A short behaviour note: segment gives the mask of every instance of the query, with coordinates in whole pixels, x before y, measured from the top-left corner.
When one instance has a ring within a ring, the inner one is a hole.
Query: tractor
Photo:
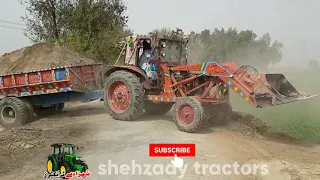
[[[173,31],[170,35],[159,37],[157,33],[153,33],[149,36],[134,37],[132,36],[127,37],[121,44],[123,57],[124,65],[117,65],[118,60],[123,58],[120,55],[115,65],[111,65],[103,72],[104,80],[104,103],[107,110],[114,119],[126,121],[132,121],[140,117],[143,112],[156,115],[163,115],[173,108],[173,117],[176,125],[179,130],[190,133],[197,131],[205,121],[220,124],[224,124],[229,119],[232,112],[232,108],[229,102],[229,91],[232,90],[250,104],[257,108],[262,108],[289,103],[314,97],[315,96],[297,91],[282,74],[260,74],[257,69],[246,65],[238,66],[233,63],[219,63],[213,60],[204,63],[196,64],[189,64],[187,60],[187,55],[186,51],[187,47],[188,39],[183,33],[181,29],[177,28],[177,31]],[[152,45],[152,52],[148,60],[151,67],[154,67],[151,74],[139,66],[139,61],[142,54],[145,41]]]
[[[89,169],[88,168],[87,164],[83,161],[81,156],[75,155],[75,150],[80,148],[72,144],[64,143],[57,143],[51,145],[52,149],[52,154],[48,156],[47,165],[47,172],[50,173],[57,172],[57,171],[62,175],[66,175],[67,173],[74,172],[84,172]]]

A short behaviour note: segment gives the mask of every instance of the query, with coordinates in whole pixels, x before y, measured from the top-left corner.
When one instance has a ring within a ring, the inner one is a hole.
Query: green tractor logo
[[[76,148],[77,150],[80,148],[72,144],[62,143],[51,144],[52,150],[52,154],[48,156],[47,167],[47,173],[50,174],[54,174],[58,171],[60,175],[66,175],[75,172],[85,173],[88,169],[88,168],[87,164],[83,161],[81,156],[75,154]]]

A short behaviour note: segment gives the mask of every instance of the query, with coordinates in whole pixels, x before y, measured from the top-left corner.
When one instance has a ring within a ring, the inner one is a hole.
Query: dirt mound
[[[77,53],[55,44],[49,43],[40,43],[32,46],[26,47],[0,56],[0,74],[4,74],[21,72],[25,72],[42,69],[63,66],[72,65],[87,64],[94,63],[94,60],[85,57]]]
[[[233,124],[234,127],[231,129],[234,129],[248,135],[260,135],[269,139],[279,140],[294,141],[298,141],[297,139],[282,132],[279,132],[272,129],[263,121],[253,116],[253,115],[241,112],[233,112],[232,117],[232,119],[238,124]]]

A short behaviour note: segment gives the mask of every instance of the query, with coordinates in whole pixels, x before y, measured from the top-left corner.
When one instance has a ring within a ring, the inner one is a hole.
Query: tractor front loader
[[[314,96],[297,91],[282,74],[259,74],[257,70],[253,68],[249,66],[238,66],[233,63],[224,63],[220,64],[216,61],[212,61],[200,64],[187,65],[185,49],[187,41],[179,37],[174,36],[170,38],[135,38],[134,43],[126,42],[127,48],[133,50],[125,61],[126,66],[112,66],[105,74],[106,79],[104,95],[105,105],[107,110],[115,119],[129,121],[136,119],[144,112],[152,114],[161,115],[166,113],[173,107],[173,114],[175,122],[179,130],[186,132],[195,132],[206,119],[215,123],[225,123],[232,113],[232,108],[229,102],[229,90],[231,89],[254,107],[261,108],[269,107],[306,99],[310,98]],[[141,41],[153,41],[156,71],[154,73],[158,76],[155,78],[146,76],[146,70],[139,68],[138,65],[140,55]],[[132,57],[134,63],[129,63]],[[248,71],[252,68],[253,72]]]

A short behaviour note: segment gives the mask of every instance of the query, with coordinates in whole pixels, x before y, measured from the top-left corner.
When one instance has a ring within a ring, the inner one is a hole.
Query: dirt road
[[[125,122],[113,120],[105,111],[102,102],[97,101],[67,108],[65,113],[37,121],[16,130],[0,132],[0,166],[1,174],[0,179],[11,179],[28,180],[43,179],[43,174],[46,169],[46,157],[51,153],[49,144],[56,142],[69,142],[78,144],[86,148],[79,153],[87,162],[92,175],[88,179],[113,179],[117,180],[130,179],[180,179],[185,179],[189,180],[198,179],[259,179],[266,180],[285,179],[320,179],[320,146],[306,145],[268,140],[261,136],[256,135],[252,136],[252,132],[246,132],[240,123],[234,122],[227,127],[204,127],[200,133],[192,134],[184,133],[177,130],[170,116],[161,117],[143,116],[140,120],[133,122]],[[118,165],[125,164],[131,165],[133,159],[138,164],[161,164],[165,166],[171,163],[172,158],[150,158],[148,154],[150,143],[195,143],[197,149],[195,158],[183,158],[187,168],[183,177],[178,170],[176,175],[160,175],[146,176],[131,175],[125,176],[115,175],[115,169],[108,175],[99,175],[99,163],[108,165],[108,161]],[[240,164],[267,164],[269,173],[265,175],[213,175],[203,166],[202,170],[206,170],[204,175],[197,175],[193,166],[197,162],[203,164],[232,164],[236,162]]]

